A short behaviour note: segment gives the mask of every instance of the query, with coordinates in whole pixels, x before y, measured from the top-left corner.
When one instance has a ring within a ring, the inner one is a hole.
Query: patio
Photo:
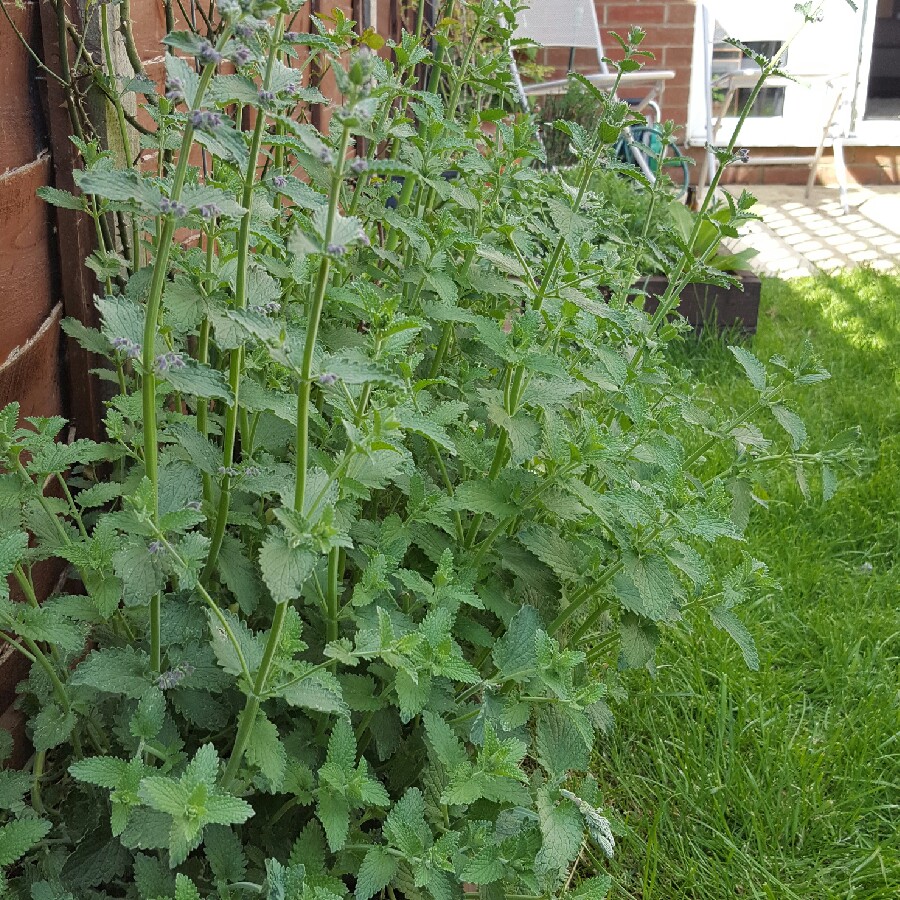
[[[803,186],[762,185],[749,187],[759,200],[757,210],[762,219],[747,226],[743,235],[735,244],[736,248],[752,247],[760,251],[751,267],[759,274],[789,278],[801,277],[864,264],[879,270],[888,270],[900,266],[900,189],[896,186],[881,187],[851,186],[848,197],[849,210],[845,216],[840,205],[837,188],[815,186],[808,200]]]

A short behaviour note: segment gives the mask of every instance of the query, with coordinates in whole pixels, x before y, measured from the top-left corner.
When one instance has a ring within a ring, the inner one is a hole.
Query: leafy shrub
[[[687,240],[666,247],[673,287],[652,319],[626,302],[640,259],[625,231],[605,247],[592,241],[603,222],[587,189],[630,113],[627,106],[598,91],[595,129],[570,128],[581,166],[574,186],[529,165],[539,152],[531,120],[511,117],[486,138],[478,116],[459,117],[459,94],[478,80],[499,91],[507,81],[502,56],[448,68],[444,93],[418,89],[415,71],[430,53],[409,35],[384,60],[370,53],[339,14],[310,36],[285,32],[291,6],[223,1],[215,44],[187,32],[168,35],[167,96],[153,98],[155,172],[135,172],[84,140],[79,197],[48,190],[49,201],[119,223],[125,255],[103,246],[88,261],[106,284],[99,332],[69,320],[67,331],[108,363],[107,442],[58,442],[60,419],[19,419],[15,404],[0,412],[0,575],[11,575],[27,602],[0,598],[4,638],[33,662],[20,697],[36,752],[30,774],[5,772],[0,855],[13,897],[239,898],[456,897],[475,890],[484,898],[606,895],[602,856],[614,852],[600,788],[587,773],[598,733],[611,725],[610,699],[623,696],[619,670],[649,665],[663,630],[709,614],[756,665],[753,641],[734,610],[764,579],[764,566],[748,557],[734,571],[712,571],[704,552],[718,540],[741,540],[756,471],[776,454],[772,429],[786,433],[787,455],[803,473],[835,455],[802,451],[806,431],[783,399],[788,388],[827,377],[815,363],[760,362],[744,349],[733,350],[759,395],[749,410],[709,409],[665,355],[678,330],[664,323],[687,279],[713,276]],[[290,65],[301,46],[330,65],[343,98],[325,134],[304,121],[309,105],[326,102]],[[67,561],[84,590],[36,602],[33,566],[49,557]],[[476,25],[503,46],[509,36],[510,6],[471,3]],[[631,60],[643,35],[635,29],[624,48]],[[217,74],[223,58],[234,60],[237,74]],[[833,491],[832,467],[824,467],[823,488]],[[596,285],[618,285],[607,303]],[[713,448],[728,461],[710,469]]]

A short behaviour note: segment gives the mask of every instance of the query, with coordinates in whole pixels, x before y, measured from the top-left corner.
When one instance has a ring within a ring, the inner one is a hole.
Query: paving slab
[[[759,252],[750,265],[757,274],[787,278],[801,277],[862,265],[882,270],[900,268],[900,186],[878,187],[853,186],[849,189],[847,214],[842,208],[837,188],[815,186],[808,199],[802,186],[778,185],[761,185],[750,188],[758,200],[756,211],[763,219],[745,225],[739,239],[731,244],[737,251],[751,246]]]

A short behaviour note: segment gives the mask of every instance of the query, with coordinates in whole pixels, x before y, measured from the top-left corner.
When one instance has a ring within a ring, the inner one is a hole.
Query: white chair
[[[595,7],[594,0],[530,0],[527,7],[517,14],[516,37],[528,39],[546,48],[569,48],[569,70],[573,70],[575,50],[582,48],[595,50],[597,57],[598,72],[582,73],[593,84],[603,90],[611,90],[618,83],[620,92],[630,92],[630,88],[641,88],[640,96],[629,100],[630,105],[638,111],[650,110],[658,123],[660,119],[660,102],[665,82],[675,77],[673,70],[643,69],[618,75],[611,72],[606,61]],[[556,79],[532,84],[524,84],[513,59],[512,75],[524,109],[530,112],[530,99],[534,97],[564,94],[569,89],[569,78]],[[643,154],[636,146],[632,151],[636,161],[647,177],[655,181],[654,175]]]

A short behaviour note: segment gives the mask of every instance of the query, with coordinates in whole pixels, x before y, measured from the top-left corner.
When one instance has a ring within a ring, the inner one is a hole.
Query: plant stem
[[[302,514],[304,506],[309,448],[308,441],[309,412],[311,389],[312,363],[330,270],[331,260],[327,253],[323,252],[309,310],[298,392],[296,447],[296,480],[294,508]],[[325,250],[330,242],[337,215],[342,183],[344,162],[350,138],[349,128],[344,124],[335,163],[330,192],[328,214],[323,242]]]
[[[163,224],[156,247],[156,254],[145,314],[142,354],[142,386],[143,442],[145,473],[152,485],[151,500],[151,514],[153,522],[158,522],[158,437],[156,409],[156,380],[154,370],[155,339],[163,289],[168,271],[168,263],[176,222],[174,215],[168,214],[162,217]],[[150,651],[152,671],[159,673],[161,669],[161,594],[157,593],[150,601]],[[170,194],[171,199],[178,200],[184,185],[194,130],[189,117],[186,123]],[[199,108],[216,68],[215,62],[204,66],[191,107],[192,112]],[[221,48],[231,33],[227,28],[219,42]]]
[[[248,694],[246,702],[240,718],[240,723],[233,748],[223,778],[223,789],[227,790],[235,779],[252,732],[277,649],[280,643],[281,634],[288,606],[285,602],[277,605],[264,652],[253,686],[252,693]]]
[[[231,352],[229,363],[229,383],[233,397],[233,404],[227,408],[223,444],[223,471],[219,500],[209,554],[202,576],[203,583],[208,583],[215,568],[226,530],[230,505],[232,476],[228,473],[233,463],[238,423],[240,418],[240,382],[243,371],[244,347],[242,343]],[[240,205],[246,210],[241,219],[237,245],[237,266],[234,308],[242,310],[246,308],[249,265],[249,246],[254,187],[256,182],[258,160],[266,118],[264,111],[260,107],[257,111],[256,123],[251,137],[248,166],[245,173]],[[284,13],[278,13],[268,55],[262,88],[266,91],[271,83],[273,70],[284,26]]]
[[[328,562],[326,592],[327,615],[326,620],[326,641],[330,643],[338,639],[339,633],[340,602],[339,593],[339,561],[340,551],[338,547],[334,547],[329,551]]]

